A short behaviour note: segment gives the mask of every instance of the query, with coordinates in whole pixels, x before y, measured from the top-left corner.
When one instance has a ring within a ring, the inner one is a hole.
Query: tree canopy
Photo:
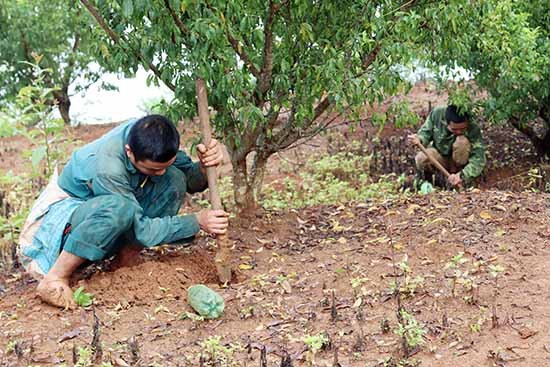
[[[31,84],[35,77],[33,65],[38,57],[42,68],[50,70],[44,81],[46,87],[54,89],[53,95],[55,100],[49,102],[58,105],[61,115],[66,123],[70,122],[69,112],[70,106],[69,86],[79,77],[81,81],[74,86],[76,91],[84,90],[90,84],[97,81],[103,71],[98,64],[93,70],[89,67],[96,57],[94,46],[90,41],[94,32],[93,21],[88,12],[80,8],[77,4],[61,0],[43,1],[19,0],[15,1],[0,1],[0,103],[5,105],[11,103],[20,89]]]
[[[194,79],[199,77],[205,80],[209,88],[209,103],[216,112],[215,125],[228,147],[233,161],[237,204],[244,205],[254,204],[268,156],[322,131],[336,114],[357,110],[367,102],[372,103],[400,91],[406,86],[395,66],[409,64],[415,57],[414,53],[431,32],[421,25],[431,19],[438,19],[449,4],[467,6],[468,1],[458,0],[437,2],[420,0],[350,1],[329,2],[281,0],[220,1],[166,0],[153,2],[122,0],[82,1],[109,37],[101,45],[105,59],[128,71],[135,70],[139,62],[154,71],[155,82],[162,81],[176,93],[172,107],[178,117],[195,115]],[[247,166],[246,157],[253,152],[253,164]],[[455,24],[467,21],[457,16]]]
[[[460,9],[460,16],[469,20],[459,29],[450,22],[431,24],[434,33],[425,43],[435,51],[426,58],[437,66],[444,64],[453,67],[459,65],[471,71],[478,87],[488,92],[488,97],[484,99],[482,105],[485,115],[489,121],[499,123],[508,122],[529,137],[540,155],[550,155],[550,2],[542,0],[525,1],[499,0],[472,1],[470,6]],[[536,126],[537,122],[543,125],[543,133],[538,135]]]

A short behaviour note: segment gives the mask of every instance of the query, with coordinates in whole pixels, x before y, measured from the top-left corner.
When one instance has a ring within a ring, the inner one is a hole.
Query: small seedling
[[[10,340],[7,344],[5,349],[5,353],[8,354],[10,354],[14,352],[17,346],[18,342],[17,340]]]
[[[247,307],[243,307],[240,311],[240,318],[243,319],[247,319],[253,316],[254,316],[254,306],[245,306]]]
[[[261,289],[265,287],[270,284],[269,277],[267,274],[259,274],[255,276],[250,280],[250,285],[254,288]]]
[[[452,257],[450,261],[445,264],[445,270],[450,269],[453,271],[451,276],[452,282],[452,296],[456,296],[456,285],[457,281],[463,274],[460,268],[460,265],[466,263],[468,260],[464,258],[464,252],[459,252],[458,254]]]
[[[394,280],[391,280],[389,285],[390,289],[390,294],[397,294],[397,290],[401,294],[408,296],[414,296],[416,290],[424,285],[424,278],[420,276],[413,277],[412,270],[409,265],[408,261],[408,257],[406,254],[403,259],[400,263],[395,264],[397,268],[401,270],[403,274],[402,282],[398,282],[398,279]],[[397,288],[399,284],[399,290]]]
[[[324,332],[319,334],[310,336],[308,335],[302,339],[308,348],[306,359],[309,366],[315,366],[315,357],[318,352],[326,346],[328,345],[329,341],[328,337]]]
[[[353,289],[357,288],[361,286],[369,280],[368,278],[364,277],[362,278],[354,278],[350,279],[350,282]]]
[[[83,347],[79,347],[78,350],[78,358],[74,366],[77,367],[88,367],[93,365],[92,363],[92,359],[93,351],[91,348]]]
[[[205,319],[204,317],[191,312],[184,312],[180,314],[178,318],[181,320],[185,320],[189,319],[196,322],[199,321],[204,321]]]
[[[94,294],[84,292],[84,287],[80,286],[75,292],[74,291],[73,298],[77,305],[81,306],[82,307],[87,307],[91,305],[92,305],[94,296],[92,295]]]
[[[494,281],[493,301],[492,312],[492,327],[494,328],[498,327],[497,305],[498,287],[498,279],[500,275],[505,270],[503,266],[498,264],[494,265],[489,265],[489,274],[493,277]]]
[[[232,343],[228,346],[221,344],[221,336],[213,336],[200,343],[202,350],[200,354],[201,356],[206,355],[207,359],[211,364],[213,366],[225,366],[230,367],[237,366],[237,364],[233,357],[235,352],[239,351],[243,349],[239,344]]]
[[[400,312],[401,318],[398,327],[394,332],[402,338],[404,343],[403,344],[406,348],[406,357],[408,357],[408,353],[424,343],[424,336],[426,332],[420,325],[414,316],[402,308]]]

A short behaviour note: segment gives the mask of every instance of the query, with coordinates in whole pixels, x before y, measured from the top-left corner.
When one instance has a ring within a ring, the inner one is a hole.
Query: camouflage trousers
[[[425,150],[451,173],[456,173],[468,163],[471,147],[470,141],[464,136],[458,136],[452,146],[452,156],[442,156],[439,151],[432,147]],[[417,170],[424,172],[433,172],[435,169],[427,156],[423,152],[419,152],[415,157],[415,162]]]

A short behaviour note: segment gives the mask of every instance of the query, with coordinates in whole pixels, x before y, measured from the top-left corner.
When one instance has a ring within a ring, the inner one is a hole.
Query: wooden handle
[[[426,149],[422,144],[420,141],[417,145],[435,167],[447,178],[451,175],[450,174],[445,167],[442,166],[439,161],[436,160]]]
[[[197,77],[195,82],[198,108],[203,144],[208,147],[212,139],[212,133],[209,120],[208,102],[205,81]],[[231,281],[232,273],[230,265],[231,259],[231,247],[227,235],[217,235],[218,246],[218,250],[215,257],[215,263],[220,281],[223,283],[227,283]],[[223,210],[217,184],[217,174],[216,167],[206,167],[208,185],[210,192],[210,202],[214,210]]]
[[[203,142],[204,145],[208,147],[212,139],[212,133],[209,120],[208,102],[205,82],[201,79],[196,79],[196,91],[200,124]],[[206,170],[211,203],[214,210],[219,210],[223,209],[217,185],[216,167],[206,167]]]

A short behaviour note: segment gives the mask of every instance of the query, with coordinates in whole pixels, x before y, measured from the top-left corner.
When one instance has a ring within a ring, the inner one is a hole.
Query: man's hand
[[[197,147],[197,154],[202,166],[205,167],[210,167],[219,165],[223,160],[223,154],[220,145],[216,139],[212,139],[207,147],[203,144],[199,144]]]
[[[417,134],[411,134],[407,136],[407,141],[408,143],[413,145],[414,146],[419,146],[421,143],[420,139]]]
[[[228,218],[229,214],[222,210],[211,210],[205,209],[196,214],[197,220],[199,224],[201,229],[211,234],[219,235],[227,233],[228,223]]]
[[[462,185],[462,181],[459,173],[455,173],[457,174],[453,174],[449,175],[447,179],[450,185],[454,187],[458,187]]]

